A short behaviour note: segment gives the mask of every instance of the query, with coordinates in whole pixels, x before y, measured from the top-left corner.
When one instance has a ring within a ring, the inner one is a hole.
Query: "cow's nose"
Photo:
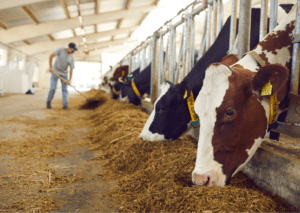
[[[193,176],[193,182],[195,185],[202,186],[208,186],[209,184],[210,177],[207,175],[202,175],[194,173]]]
[[[143,137],[140,136],[138,139],[141,140],[143,140]]]

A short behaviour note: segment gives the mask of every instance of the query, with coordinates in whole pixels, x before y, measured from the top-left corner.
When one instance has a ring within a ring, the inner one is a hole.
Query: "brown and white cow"
[[[292,44],[291,39],[294,28],[296,13],[296,5],[290,12],[273,31],[264,37],[264,38],[253,50],[255,54],[252,55],[248,54],[236,63],[229,67],[225,64],[219,63],[213,63],[207,68],[204,81],[203,86],[195,102],[195,110],[201,121],[196,162],[192,177],[194,184],[205,186],[224,186],[230,182],[230,178],[240,170],[251,158],[266,136],[269,122],[270,102],[270,96],[261,96],[261,89],[270,81],[273,86],[272,93],[273,95],[276,91],[280,109],[287,99],[289,76],[291,66],[292,52]]]

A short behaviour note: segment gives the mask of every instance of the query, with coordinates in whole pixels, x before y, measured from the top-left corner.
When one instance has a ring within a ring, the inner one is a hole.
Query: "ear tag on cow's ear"
[[[185,92],[183,98],[186,99],[187,97],[187,90],[185,90]]]
[[[269,81],[262,89],[261,96],[265,96],[273,94],[272,93],[272,85],[270,81],[269,79]]]
[[[271,124],[275,122],[277,118],[278,110],[278,106],[277,93],[275,92],[274,94],[270,96],[270,113],[269,124]]]
[[[123,71],[122,69],[122,77],[124,77],[125,73],[124,69]]]

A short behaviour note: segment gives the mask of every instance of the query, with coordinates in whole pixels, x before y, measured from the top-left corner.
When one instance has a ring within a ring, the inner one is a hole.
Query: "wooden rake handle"
[[[79,93],[88,100],[90,100],[86,97],[88,96],[86,96],[75,88],[74,86],[68,84],[67,81],[53,71],[52,73],[55,75],[64,82],[68,85],[72,87]]]

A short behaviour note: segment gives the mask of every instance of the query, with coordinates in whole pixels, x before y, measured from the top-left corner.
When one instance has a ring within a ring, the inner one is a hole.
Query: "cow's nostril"
[[[143,140],[143,137],[140,137],[137,139],[142,140]]]

